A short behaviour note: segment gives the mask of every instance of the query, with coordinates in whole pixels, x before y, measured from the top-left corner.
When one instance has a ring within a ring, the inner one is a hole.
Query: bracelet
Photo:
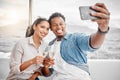
[[[98,31],[100,34],[104,34],[108,33],[109,30],[109,26],[107,31],[101,31],[98,27]]]

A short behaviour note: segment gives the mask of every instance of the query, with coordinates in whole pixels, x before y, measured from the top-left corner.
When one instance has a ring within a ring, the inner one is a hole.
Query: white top
[[[91,80],[91,79],[88,73],[73,65],[66,63],[63,59],[60,54],[60,45],[61,41],[58,42],[57,40],[52,47],[52,48],[54,51],[54,57],[53,58],[55,59],[55,63],[53,67],[55,71],[55,72],[54,76],[52,80]]]
[[[23,79],[21,80],[25,79],[29,79],[32,74],[33,73],[34,73],[33,71],[39,68],[39,65],[35,64],[34,64],[30,66],[26,69],[24,71],[20,72],[20,65],[24,62],[33,58],[38,55],[43,56],[43,53],[47,45],[43,40],[42,40],[41,44],[37,50],[34,45],[35,45],[33,41],[33,38],[32,37],[28,37],[28,38],[23,39],[18,42],[15,46],[12,52],[10,59],[10,72],[8,76],[7,80],[12,80],[21,79],[19,80]]]

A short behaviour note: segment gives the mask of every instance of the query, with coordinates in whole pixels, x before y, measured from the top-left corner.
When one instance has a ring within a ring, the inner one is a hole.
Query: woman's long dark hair
[[[46,18],[42,18],[40,17],[36,19],[30,27],[29,25],[26,31],[26,35],[24,36],[28,37],[32,36],[34,33],[34,31],[33,26],[36,25],[36,27],[39,23],[40,25],[40,22],[45,21],[49,22],[48,21]]]

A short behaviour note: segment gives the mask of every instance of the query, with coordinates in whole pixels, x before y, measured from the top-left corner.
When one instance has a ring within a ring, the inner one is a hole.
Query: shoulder
[[[73,40],[71,41],[81,40],[89,38],[89,35],[82,33],[73,33],[71,34],[66,34],[65,39],[66,40],[70,41]]]
[[[12,54],[13,54],[17,51],[20,50],[18,51],[22,51],[25,44],[24,42],[28,39],[27,38],[23,38],[19,40],[15,43],[15,44],[12,50]]]
[[[29,40],[29,36],[28,38],[22,38],[19,40],[17,41],[19,42],[16,42],[15,46],[21,46],[26,44],[26,42],[27,44]]]
[[[72,36],[76,38],[81,38],[90,37],[90,35],[89,34],[81,33],[73,33]]]
[[[86,34],[82,33],[75,33],[69,34],[71,33],[67,34],[66,34],[65,38],[67,39],[68,38],[74,38],[88,36]]]
[[[28,43],[30,39],[30,37],[26,37],[28,38],[23,38],[19,40],[19,43]]]

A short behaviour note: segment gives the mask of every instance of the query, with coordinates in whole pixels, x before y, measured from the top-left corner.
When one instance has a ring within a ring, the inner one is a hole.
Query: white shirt
[[[26,61],[31,59],[38,55],[43,56],[43,53],[47,45],[43,40],[42,40],[41,44],[37,50],[34,45],[35,45],[33,41],[33,38],[32,37],[28,37],[28,38],[23,39],[18,42],[15,46],[12,52],[10,60],[10,72],[8,76],[7,80],[17,80],[15,79],[19,80],[18,79],[22,80],[25,79],[29,79],[31,76],[33,72],[34,74],[34,70],[38,69],[40,65],[38,65],[34,64],[30,66],[26,69],[24,71],[20,72],[20,65]]]
[[[60,54],[60,45],[61,41],[56,41],[52,47],[54,51],[54,57],[52,58],[55,58],[55,63],[53,67],[55,71],[56,74],[54,76],[52,80],[91,80],[91,79],[88,73],[73,65],[66,63],[63,59]]]

